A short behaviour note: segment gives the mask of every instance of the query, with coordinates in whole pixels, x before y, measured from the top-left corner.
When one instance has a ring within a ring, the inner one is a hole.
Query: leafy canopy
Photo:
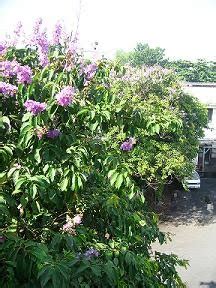
[[[206,111],[196,99],[183,93],[181,85],[175,75],[170,71],[159,67],[137,70],[124,68],[102,60],[90,63],[86,61],[77,48],[77,39],[66,37],[58,23],[52,41],[48,40],[40,19],[34,28],[34,36],[32,42],[19,49],[11,45],[4,48],[0,65],[1,80],[0,94],[4,109],[2,118],[0,152],[1,161],[0,174],[0,279],[1,287],[173,287],[185,287],[175,270],[177,265],[185,266],[186,262],[173,255],[166,255],[151,250],[151,244],[157,240],[162,244],[167,240],[167,236],[158,230],[158,216],[148,209],[149,204],[145,200],[145,194],[151,186],[159,193],[168,179],[174,176],[182,178],[192,169],[191,163],[197,151],[198,140],[206,123]]]

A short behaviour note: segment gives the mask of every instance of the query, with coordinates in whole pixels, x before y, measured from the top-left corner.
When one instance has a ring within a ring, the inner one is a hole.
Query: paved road
[[[216,288],[216,178],[209,178],[207,179],[201,179],[201,189],[188,192],[179,191],[168,212],[165,222],[160,224],[162,232],[163,231],[172,233],[172,241],[165,245],[161,246],[159,244],[153,245],[155,249],[163,252],[176,254],[185,259],[189,260],[190,265],[187,270],[179,269],[179,272],[188,288]]]

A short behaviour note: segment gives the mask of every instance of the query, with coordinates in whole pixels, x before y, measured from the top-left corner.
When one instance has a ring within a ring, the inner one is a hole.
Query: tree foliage
[[[216,82],[216,63],[212,61],[205,61],[204,59],[200,59],[194,62],[190,61],[182,60],[173,61],[168,64],[168,67],[174,69],[181,78],[189,82]]]
[[[159,65],[165,68],[173,69],[178,75],[182,79],[189,82],[216,82],[216,63],[213,61],[207,61],[203,59],[198,59],[197,61],[181,60],[170,60],[165,57],[165,49],[159,48],[161,47],[152,48],[147,44],[138,43],[136,47],[132,51],[126,52],[122,50],[117,51],[116,56],[117,61],[122,64],[128,64],[134,67],[141,67],[142,65],[147,66]]]
[[[1,80],[1,99],[4,106],[1,131],[0,155],[1,159],[0,176],[0,281],[1,287],[169,287],[185,287],[175,270],[177,265],[185,266],[186,262],[173,255],[162,254],[151,250],[151,244],[157,240],[162,244],[167,241],[167,236],[158,230],[158,216],[149,209],[144,196],[149,186],[159,191],[170,176],[182,178],[192,169],[191,161],[197,152],[198,140],[206,123],[206,111],[196,99],[183,93],[180,83],[172,72],[159,67],[142,70],[125,69],[103,60],[99,60],[95,63],[87,63],[74,48],[75,42],[69,38],[49,44],[48,48],[43,44],[48,42],[45,34],[35,29],[41,36],[36,38],[37,45],[29,45],[22,49],[7,47],[0,64]]]
[[[164,66],[166,62],[165,56],[164,51],[165,53],[165,49],[159,48],[161,47],[151,48],[148,44],[144,43],[138,43],[134,50],[130,52],[125,52],[121,50],[117,51],[116,56],[117,60],[122,64],[124,64],[128,63],[134,67],[140,67],[144,65],[148,66],[159,65]]]

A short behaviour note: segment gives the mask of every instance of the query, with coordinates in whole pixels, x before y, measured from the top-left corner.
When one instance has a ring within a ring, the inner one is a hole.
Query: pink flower
[[[70,86],[67,86],[61,90],[56,96],[56,98],[58,105],[65,107],[70,105],[73,101],[73,97],[75,92],[75,89],[74,88]]]
[[[78,225],[82,223],[82,218],[80,214],[77,214],[72,220],[75,225]]]
[[[68,223],[64,224],[62,230],[63,228],[63,231],[67,232],[71,229],[73,228],[73,224],[70,222],[66,222]]]

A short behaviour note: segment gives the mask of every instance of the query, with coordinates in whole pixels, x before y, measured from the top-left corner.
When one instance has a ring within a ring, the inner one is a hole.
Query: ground
[[[176,254],[185,259],[188,259],[190,265],[187,270],[181,268],[179,272],[183,280],[189,288],[211,288],[216,287],[216,178],[201,178],[201,189],[187,192],[181,191],[177,191],[171,205],[166,213],[166,216],[164,220],[160,225],[161,230],[167,232],[171,233],[172,241],[167,243],[166,245],[161,246],[157,243],[152,248],[163,252]]]

